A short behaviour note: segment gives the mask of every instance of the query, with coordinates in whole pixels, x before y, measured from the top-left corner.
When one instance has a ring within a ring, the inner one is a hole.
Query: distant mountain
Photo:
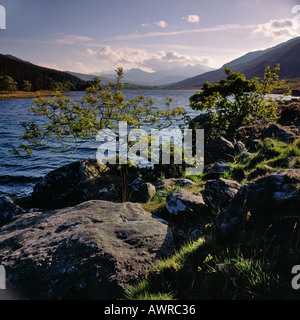
[[[0,76],[10,76],[20,85],[23,80],[28,80],[32,85],[32,91],[61,89],[62,90],[80,90],[86,87],[85,82],[77,77],[64,72],[35,65],[31,63],[18,58],[11,55],[6,55],[0,54]]]
[[[226,65],[235,72],[242,72],[249,80],[255,76],[258,77],[263,77],[266,66],[275,67],[277,63],[280,63],[281,69],[278,73],[281,79],[289,79],[300,78],[300,37],[297,37],[271,48],[264,50],[247,53],[247,54],[226,64],[219,69],[192,77],[186,79],[172,84],[170,86],[178,87],[187,86],[201,86],[205,81],[212,82],[212,83],[225,78],[224,67]]]
[[[146,72],[138,68],[134,68],[129,70],[125,72],[125,75],[123,79],[124,82],[131,83],[139,85],[143,85],[156,86],[165,85],[171,82],[181,81],[181,80],[210,71],[215,69],[202,65],[189,66],[191,65],[187,66],[170,70],[153,72]],[[107,78],[111,79],[115,78],[115,74],[100,74],[100,78]]]

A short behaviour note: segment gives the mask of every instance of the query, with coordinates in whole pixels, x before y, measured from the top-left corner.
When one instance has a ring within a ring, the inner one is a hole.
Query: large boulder
[[[49,172],[41,181],[34,186],[32,197],[32,201],[35,207],[50,209],[55,209],[78,204],[85,201],[90,200],[96,196],[93,189],[93,181],[109,169],[105,165],[98,164],[97,160],[90,159],[88,160],[83,160],[74,162]]]
[[[228,203],[237,193],[241,186],[240,184],[234,181],[223,179],[221,178],[219,179],[207,181],[205,188],[201,193],[206,204],[216,211],[223,209]]]
[[[235,153],[235,148],[233,144],[229,141],[223,137],[219,137],[211,141],[205,145],[205,164],[210,164],[215,162],[221,159],[224,160],[232,160],[233,156]]]
[[[281,141],[285,143],[289,143],[295,141],[297,138],[297,136],[293,133],[283,128],[276,124],[271,124],[269,127],[264,130],[263,131],[261,134],[261,139],[264,140],[264,139],[269,138],[275,139]]]
[[[12,218],[17,215],[21,214],[25,212],[22,208],[15,203],[14,200],[7,196],[0,196],[0,227],[7,223],[11,221]]]
[[[299,223],[300,213],[300,169],[292,170],[278,171],[262,177],[253,180],[248,184],[242,186],[234,197],[220,213],[216,221],[219,229],[224,236],[229,236],[237,235],[243,230],[255,228],[256,232],[261,231],[263,234],[270,225],[272,229],[278,237],[289,235],[292,232],[296,222]]]
[[[128,203],[116,203],[93,200],[73,207],[40,213],[29,213],[15,217],[11,223],[4,226],[0,229],[0,265],[5,265],[7,276],[7,283],[15,288],[24,298],[36,299],[121,299],[125,287],[134,283],[138,277],[153,268],[156,261],[173,253],[175,249],[172,232],[165,222],[156,218],[144,210],[140,204]]]
[[[208,212],[208,208],[204,201],[202,196],[200,195],[196,195],[192,193],[185,190],[180,189],[173,192],[168,195],[166,199],[166,207],[170,214],[175,215],[185,214],[188,213],[192,212],[198,214],[205,214]]]

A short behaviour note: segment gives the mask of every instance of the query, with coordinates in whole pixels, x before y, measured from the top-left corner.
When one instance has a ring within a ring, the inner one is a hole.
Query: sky
[[[175,69],[189,65],[200,64],[216,68],[251,51],[266,49],[300,35],[300,0],[149,0],[8,0],[0,0],[0,6],[5,7],[6,29],[0,29],[0,53],[13,55],[39,65],[56,69],[90,74],[111,72],[118,67],[126,69],[137,68],[150,72]],[[0,28],[3,23],[3,15],[0,14]]]

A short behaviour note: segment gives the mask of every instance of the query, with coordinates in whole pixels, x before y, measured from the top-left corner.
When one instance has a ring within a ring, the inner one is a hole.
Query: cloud
[[[155,53],[151,53],[145,50],[130,48],[117,48],[115,49],[109,46],[105,46],[96,51],[88,48],[85,52],[85,56],[90,58],[95,64],[100,63],[105,65],[106,70],[109,66],[112,69],[122,65],[125,69],[136,68],[140,68],[146,71],[156,71],[169,70],[182,67],[189,65],[203,64],[206,65],[210,63],[210,59],[206,57],[185,55],[177,52],[173,50],[168,52],[162,51]]]
[[[280,38],[278,37],[287,38],[292,38],[300,35],[299,32],[296,31],[298,27],[298,23],[295,20],[291,19],[282,19],[280,20],[271,20],[267,23],[258,25],[256,29],[252,32],[257,33],[263,33],[265,37],[274,38]]]
[[[188,17],[183,17],[183,20],[186,20],[190,23],[198,23],[200,21],[200,17],[197,15],[193,14],[191,15],[186,16]]]
[[[138,63],[139,66],[150,69],[154,71],[160,71],[169,70],[182,67],[189,65],[193,65],[200,64],[206,65],[210,63],[210,59],[206,57],[197,56],[193,56],[180,54],[174,50],[169,52],[161,51],[157,54],[153,54],[150,58],[145,60]]]
[[[207,28],[201,28],[181,30],[176,31],[162,32],[137,33],[103,38],[102,41],[115,41],[126,40],[139,39],[152,38],[166,36],[173,36],[187,34],[198,33],[219,32],[232,30],[253,29],[257,27],[257,25],[251,25],[231,24],[227,24],[223,25],[218,25],[213,27]]]
[[[55,35],[60,36],[54,40],[55,43],[62,44],[75,44],[81,42],[85,42],[92,41],[92,38],[84,36],[75,35],[65,34],[57,34]]]
[[[93,56],[95,60],[101,61],[102,62],[106,62],[114,64],[119,64],[126,65],[135,64],[139,61],[144,60],[147,56],[146,52],[144,50],[128,48],[113,49],[109,46],[105,46],[100,49],[96,51],[89,49],[86,50],[85,53],[86,56]]]
[[[156,25],[162,28],[168,27],[166,26],[168,25],[166,21],[162,20],[161,21],[155,22],[153,23]]]

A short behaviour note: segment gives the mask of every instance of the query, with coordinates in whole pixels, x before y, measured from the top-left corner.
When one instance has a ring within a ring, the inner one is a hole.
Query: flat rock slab
[[[166,207],[169,212],[174,215],[190,213],[190,212],[202,214],[206,214],[208,210],[207,211],[208,208],[204,201],[202,197],[202,195],[196,195],[192,193],[185,190],[180,189],[173,192],[168,195],[166,199]]]
[[[175,251],[175,247],[171,230],[165,223],[143,210],[141,204],[133,203],[115,203],[95,200],[86,202],[76,206],[42,213],[29,213],[14,217],[11,223],[7,224],[0,229],[0,264],[5,265],[8,283],[13,286],[25,297],[31,299],[116,299],[121,297],[126,286],[133,283],[138,277],[151,269],[159,258],[167,256]]]

